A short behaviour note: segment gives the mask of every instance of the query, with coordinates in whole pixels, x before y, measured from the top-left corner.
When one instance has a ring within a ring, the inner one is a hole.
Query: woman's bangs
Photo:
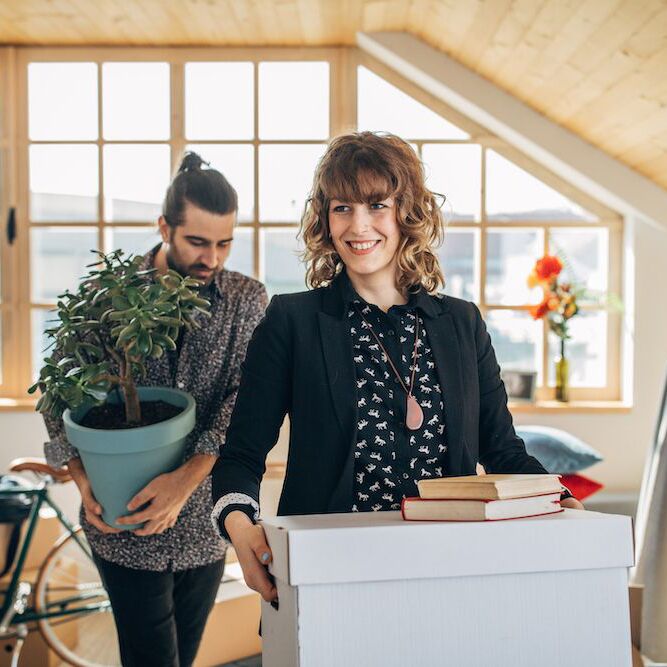
[[[339,164],[324,175],[322,184],[325,197],[330,201],[334,199],[345,202],[354,203],[372,203],[385,200],[395,194],[395,189],[392,184],[392,180],[390,175],[367,165],[352,164],[346,167]]]

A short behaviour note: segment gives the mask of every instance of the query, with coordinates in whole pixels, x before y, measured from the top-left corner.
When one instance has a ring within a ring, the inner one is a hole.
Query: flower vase
[[[556,400],[562,402],[567,402],[569,399],[569,363],[565,355],[565,339],[561,337],[560,350],[560,354],[555,361],[556,387]]]

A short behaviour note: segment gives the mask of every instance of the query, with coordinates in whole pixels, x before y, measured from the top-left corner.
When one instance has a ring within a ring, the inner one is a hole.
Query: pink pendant
[[[407,399],[406,422],[407,428],[411,430],[417,430],[423,425],[424,415],[421,407],[413,395],[409,394]]]

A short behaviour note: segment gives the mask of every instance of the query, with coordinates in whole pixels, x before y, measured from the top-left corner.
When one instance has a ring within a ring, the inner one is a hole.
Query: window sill
[[[4,412],[21,411],[25,412],[30,411],[34,411],[38,399],[30,398],[0,398],[0,413]]]
[[[580,413],[602,414],[606,413],[625,414],[630,413],[632,409],[632,405],[622,401],[596,401],[576,400],[565,402],[561,402],[553,400],[540,400],[533,402],[529,402],[509,401],[508,406],[512,413],[555,413],[559,414]]]

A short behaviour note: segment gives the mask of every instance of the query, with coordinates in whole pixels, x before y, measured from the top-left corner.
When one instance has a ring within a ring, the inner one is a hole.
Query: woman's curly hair
[[[373,203],[394,197],[398,225],[402,236],[397,252],[397,286],[399,290],[414,291],[421,286],[429,293],[435,293],[445,282],[438,258],[434,251],[442,242],[444,233],[444,221],[435,194],[425,187],[423,166],[415,152],[409,144],[395,135],[382,133],[361,132],[338,136],[331,141],[315,172],[313,187],[302,218],[300,233],[305,247],[302,256],[307,265],[306,283],[313,288],[328,285],[342,269],[343,263],[332,242],[328,222],[329,205],[332,199],[353,203]]]

